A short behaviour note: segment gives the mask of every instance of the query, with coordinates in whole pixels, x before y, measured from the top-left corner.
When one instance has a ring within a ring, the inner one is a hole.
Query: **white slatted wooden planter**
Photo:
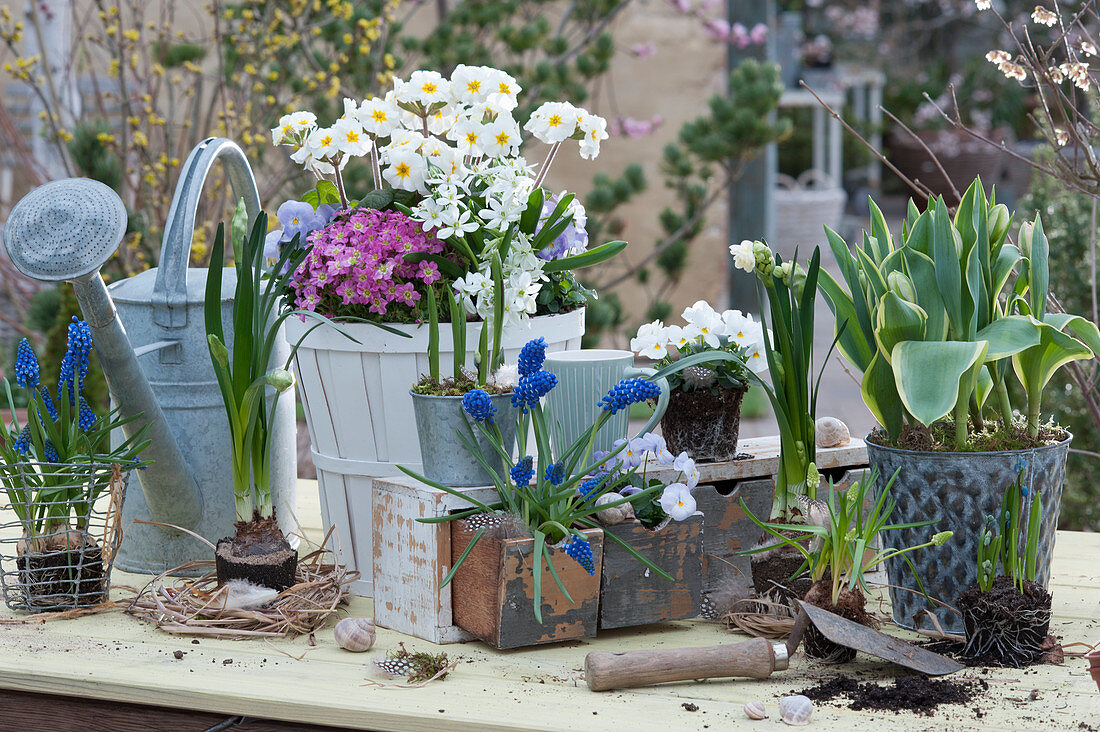
[[[350,340],[328,325],[311,330],[315,323],[292,318],[287,321],[287,338],[292,344],[304,338],[297,354],[294,366],[310,437],[312,458],[316,467],[324,523],[335,526],[339,561],[362,574],[351,590],[359,595],[372,596],[372,478],[398,474],[397,463],[419,471],[421,458],[409,388],[428,368],[426,326],[395,326],[413,336],[407,339],[366,324],[347,324],[340,327],[360,342]],[[545,337],[549,352],[579,348],[584,331],[584,309],[564,314],[531,318],[530,326],[507,329],[503,340],[506,363],[515,363],[519,351],[530,338]],[[453,371],[453,345],[448,325],[440,330],[440,369],[443,374]],[[467,331],[468,363],[471,367],[482,324],[470,323]]]

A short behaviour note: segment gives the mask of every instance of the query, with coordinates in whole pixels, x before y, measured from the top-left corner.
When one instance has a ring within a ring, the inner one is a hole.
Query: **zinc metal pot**
[[[493,446],[463,409],[461,396],[436,396],[416,394],[411,392],[423,466],[423,476],[449,487],[464,487],[494,485],[493,478],[468,449],[460,435],[469,436],[467,424],[479,446],[481,454],[499,472],[506,469]],[[505,451],[511,454],[515,439],[516,416],[510,393],[489,396],[496,410],[493,420],[502,433]]]
[[[879,490],[900,467],[890,494],[898,503],[889,523],[907,523],[933,519],[937,523],[924,527],[885,532],[884,544],[899,549],[927,542],[936,532],[953,531],[953,535],[943,547],[927,547],[907,554],[929,596],[950,604],[977,579],[977,541],[986,518],[999,512],[1005,489],[1025,466],[1024,486],[1029,490],[1022,515],[1026,515],[1037,493],[1042,503],[1036,582],[1048,587],[1068,451],[1072,436],[1056,444],[1025,450],[962,453],[912,451],[876,444],[870,434],[867,439],[868,463],[879,470]],[[964,633],[962,618],[947,610],[928,606],[904,558],[893,558],[886,561],[894,620],[902,627],[915,628],[917,614],[926,608],[932,611],[946,632]]]

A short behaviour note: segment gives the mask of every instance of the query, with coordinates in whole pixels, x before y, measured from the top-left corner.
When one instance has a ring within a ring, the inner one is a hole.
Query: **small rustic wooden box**
[[[419,517],[438,517],[473,506],[470,502],[423,484],[412,477],[376,478],[373,483],[373,555],[375,620],[378,625],[440,644],[470,640],[474,637],[453,624],[451,587],[439,588],[451,565],[451,529],[448,523],[426,524],[415,520]],[[495,490],[490,486],[457,489],[477,500],[488,504],[498,499]]]
[[[751,547],[761,535],[761,530],[748,519],[740,504],[741,498],[756,517],[767,517],[774,494],[775,476],[778,470],[779,436],[740,439],[737,451],[753,456],[742,460],[716,463],[699,463],[700,483],[693,492],[698,510],[704,514],[703,543],[703,604],[706,609],[711,598],[719,594],[723,601],[747,597],[752,593],[751,557],[738,553]],[[866,446],[861,439],[852,438],[847,444],[830,448],[817,448],[816,454],[818,469],[826,479],[832,478],[838,489],[850,485],[867,465]],[[657,472],[655,477],[671,480],[676,475]]]
[[[595,570],[592,576],[562,548],[550,547],[546,555],[569,594],[569,599],[561,590],[545,562],[536,570],[533,538],[499,538],[490,533],[484,534],[457,570],[451,584],[455,623],[481,640],[498,649],[504,649],[572,640],[596,636],[604,533],[599,529],[585,529],[584,533],[590,543]],[[476,530],[463,519],[450,523],[452,562],[457,561],[472,540]],[[541,571],[541,598],[535,598],[533,581],[534,571]],[[536,600],[541,605],[542,623],[537,621],[534,610]]]
[[[600,596],[600,628],[619,628],[695,617],[699,614],[702,597],[703,515],[698,512],[683,521],[673,521],[658,531],[649,530],[637,521],[604,527],[604,555]],[[623,547],[607,536],[613,533],[674,578],[673,583],[653,572]]]

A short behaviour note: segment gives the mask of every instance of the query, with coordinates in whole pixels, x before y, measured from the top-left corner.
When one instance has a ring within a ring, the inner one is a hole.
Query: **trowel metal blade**
[[[798,602],[801,612],[805,613],[811,623],[830,641],[931,676],[945,675],[964,669],[963,665],[945,656],[937,654],[830,612],[806,602]]]

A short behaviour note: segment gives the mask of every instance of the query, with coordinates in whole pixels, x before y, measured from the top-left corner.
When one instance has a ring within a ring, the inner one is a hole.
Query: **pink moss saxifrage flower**
[[[295,305],[299,308],[317,312],[329,317],[352,316],[400,320],[409,320],[426,287],[440,279],[438,264],[429,261],[411,262],[405,258],[416,254],[442,254],[445,244],[422,230],[421,224],[398,212],[360,208],[341,212],[327,225],[311,233],[308,238],[311,251],[293,276],[291,283],[296,295]]]

